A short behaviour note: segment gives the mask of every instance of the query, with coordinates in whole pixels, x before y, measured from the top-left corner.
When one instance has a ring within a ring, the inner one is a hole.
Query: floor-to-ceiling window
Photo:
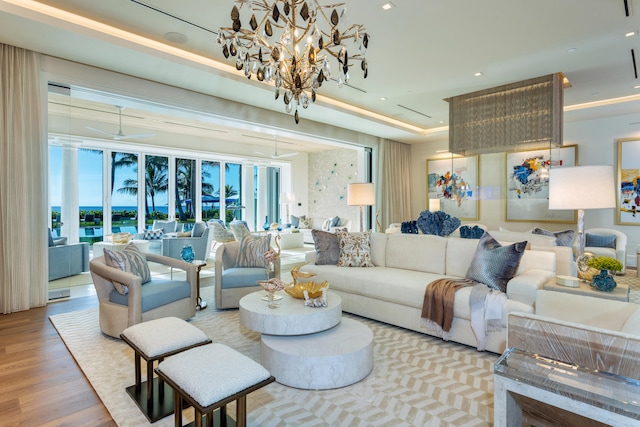
[[[241,220],[243,217],[243,208],[244,210],[242,195],[242,165],[235,163],[225,163],[225,178],[224,195],[226,207],[225,221],[228,223],[234,220]]]
[[[90,149],[78,148],[78,193],[80,229],[79,236],[81,242],[87,242],[91,244],[103,240],[103,190],[103,151],[96,149]]]
[[[182,222],[186,223],[190,226],[194,223],[196,218],[197,196],[197,189],[196,185],[197,181],[197,161],[193,159],[175,158],[175,183],[174,187],[175,195],[175,218]],[[188,229],[191,227],[185,227]]]
[[[145,202],[145,217],[147,226],[153,223],[154,220],[163,220],[168,218],[168,201],[169,177],[169,157],[148,155],[145,158],[144,180]],[[135,187],[132,186],[127,190],[133,192],[137,195],[138,188],[137,181]]]
[[[126,232],[131,232],[135,233],[137,230],[137,219],[139,210],[138,205],[138,154],[128,152],[112,151],[110,154],[110,159],[111,179],[110,183],[111,195],[111,233]]]
[[[220,219],[220,199],[219,195],[220,185],[220,162],[205,160],[202,163],[201,181],[202,203],[202,220],[206,221],[210,219]]]

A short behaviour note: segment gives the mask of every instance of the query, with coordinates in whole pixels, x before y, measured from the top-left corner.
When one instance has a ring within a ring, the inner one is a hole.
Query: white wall
[[[640,138],[640,121],[637,113],[629,115],[577,122],[564,122],[564,145],[578,145],[578,165],[612,165],[617,168],[617,139]],[[477,222],[487,225],[491,229],[496,229],[500,226],[513,230],[523,231],[538,226],[555,231],[569,228],[576,229],[576,224],[524,222],[505,222],[505,153],[495,153],[479,156],[479,218]],[[412,219],[416,219],[421,211],[427,209],[426,184],[426,159],[443,156],[436,151],[448,149],[448,134],[444,133],[431,138],[429,142],[412,146],[412,205],[414,210]],[[615,209],[585,211],[585,228],[600,227],[615,229],[625,233],[628,237],[627,252],[627,265],[636,267],[636,246],[640,244],[640,226],[616,225]]]

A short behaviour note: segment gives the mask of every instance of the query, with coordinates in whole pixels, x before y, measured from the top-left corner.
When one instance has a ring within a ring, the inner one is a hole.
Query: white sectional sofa
[[[343,311],[424,333],[438,336],[437,332],[424,326],[421,315],[426,286],[434,280],[445,277],[464,278],[476,250],[478,239],[447,238],[430,235],[372,233],[371,238],[371,255],[374,267],[339,267],[335,265],[316,265],[311,262],[303,267],[302,271],[315,273],[314,281],[328,281],[330,289],[341,296]],[[515,311],[533,314],[537,291],[555,275],[556,256],[554,252],[526,250],[521,260],[516,276],[509,281],[507,288],[507,299],[503,309],[502,331],[489,334],[487,338],[486,349],[500,354],[505,348],[507,314]],[[450,340],[476,347],[478,343],[471,326],[469,300],[472,288],[466,287],[455,292],[454,318],[450,332]],[[306,260],[313,261],[316,253],[309,253]]]

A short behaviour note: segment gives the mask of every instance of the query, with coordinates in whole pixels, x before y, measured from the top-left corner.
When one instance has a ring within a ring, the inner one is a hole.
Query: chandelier
[[[330,56],[337,60],[339,71],[336,79],[339,88],[349,81],[349,66],[359,61],[365,79],[368,74],[368,66],[364,55],[370,39],[363,25],[355,24],[348,26],[343,23],[346,11],[344,3],[322,6],[315,0],[275,0],[271,5],[265,0],[236,0],[231,12],[232,27],[221,27],[217,40],[225,58],[235,58],[237,71],[244,70],[245,77],[250,78],[255,74],[258,81],[275,82],[275,100],[282,94],[286,112],[291,113],[295,107],[294,122],[299,123],[298,106],[308,108],[310,101],[315,102],[317,92],[324,82],[332,78]],[[346,42],[351,39],[353,43],[352,47],[356,53],[349,53]],[[243,8],[247,15],[242,18],[240,12]],[[248,26],[243,26],[243,22],[248,22]],[[256,14],[263,16],[257,19]]]

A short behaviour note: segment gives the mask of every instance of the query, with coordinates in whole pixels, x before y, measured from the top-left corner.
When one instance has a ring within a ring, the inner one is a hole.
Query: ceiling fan
[[[145,134],[132,134],[128,135],[123,133],[122,128],[122,110],[125,108],[121,106],[115,106],[118,110],[119,120],[119,130],[116,134],[104,131],[103,130],[87,126],[86,129],[108,136],[112,139],[118,141],[128,139],[135,139],[146,138],[150,137],[155,136],[155,133]]]
[[[275,150],[273,155],[269,155],[273,159],[285,158],[295,156],[299,154],[298,152],[295,152],[283,154],[278,154],[278,143],[277,136],[274,136],[275,144]],[[255,153],[258,154],[269,156],[267,153],[257,152]]]

